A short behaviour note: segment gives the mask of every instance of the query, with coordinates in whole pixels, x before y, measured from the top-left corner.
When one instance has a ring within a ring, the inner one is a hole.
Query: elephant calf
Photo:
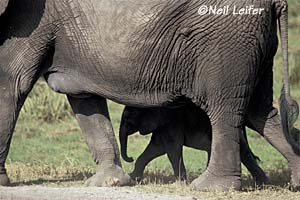
[[[166,153],[172,165],[175,175],[176,176],[182,179],[186,179],[186,172],[182,156],[182,149],[183,145],[197,149],[207,151],[208,155],[208,159],[210,158],[212,133],[210,121],[206,113],[194,106],[189,106],[175,109],[159,108],[136,108],[127,106],[124,110],[122,117],[120,129],[120,134],[121,154],[124,160],[128,162],[133,162],[132,158],[127,156],[127,142],[128,136],[138,131],[143,135],[153,132],[152,137],[150,142],[143,153],[138,158],[135,164],[134,171],[130,174],[132,178],[137,179],[141,178],[147,164],[152,160]],[[262,184],[267,182],[267,178],[263,170],[258,165],[256,161],[257,157],[252,152],[248,144],[244,128],[244,134],[240,135],[241,146],[240,150],[242,163],[247,167],[257,184]],[[226,160],[220,160],[220,162],[226,162]]]

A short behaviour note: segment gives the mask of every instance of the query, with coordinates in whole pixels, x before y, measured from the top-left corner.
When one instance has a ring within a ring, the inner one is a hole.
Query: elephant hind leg
[[[248,123],[247,121],[247,126],[248,126],[259,133],[276,149],[287,159],[290,168],[292,173],[291,178],[292,187],[299,189],[300,185],[300,150],[294,141],[288,138],[284,135],[281,123],[280,117],[277,112],[277,109],[273,108],[268,114],[262,115],[257,114],[253,112],[247,117]]]
[[[170,148],[168,148],[167,153],[169,159],[172,165],[172,167],[174,171],[175,176],[179,178],[181,180],[186,180],[186,171],[183,159],[182,150],[183,152],[182,146],[174,146]]]
[[[163,133],[158,133],[161,135],[162,141],[166,151],[168,157],[170,161],[171,162],[175,177],[180,179],[178,180],[186,180],[187,176],[185,167],[183,159],[183,145],[184,141],[185,133],[180,130],[180,127],[176,126],[175,126],[171,124],[171,127],[167,127],[169,128],[163,130]]]
[[[233,114],[229,117],[225,115],[228,115],[224,112],[219,115],[217,119],[212,119],[212,141],[210,159],[208,166],[205,172],[199,177],[193,181],[191,185],[193,189],[200,190],[216,190],[227,191],[232,189],[237,190],[241,190],[241,165],[240,154],[237,152],[240,152],[240,147],[239,142],[241,131],[240,124],[239,126],[232,124],[241,121],[240,116]]]

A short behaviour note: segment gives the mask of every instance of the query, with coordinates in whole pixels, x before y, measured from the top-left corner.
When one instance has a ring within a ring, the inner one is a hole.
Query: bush
[[[299,9],[300,7],[300,1],[298,0],[288,0],[289,6],[289,13],[290,17],[299,17],[300,15]]]
[[[41,120],[47,122],[51,122],[63,120],[69,118],[73,115],[66,97],[65,95],[58,94],[54,92],[50,89],[45,81],[38,81],[32,91],[29,95],[21,111],[20,118],[21,119]]]

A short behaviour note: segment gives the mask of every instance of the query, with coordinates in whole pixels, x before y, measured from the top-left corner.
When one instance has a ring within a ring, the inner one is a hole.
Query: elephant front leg
[[[12,136],[18,116],[21,108],[25,100],[26,96],[27,95],[21,94],[16,97],[13,91],[15,91],[15,85],[9,76],[4,76],[0,72],[0,186],[6,186],[10,184],[10,181],[7,175],[5,165],[6,159],[8,155],[9,150]]]
[[[108,186],[119,185],[121,186],[130,184],[131,180],[129,176],[125,174],[122,168],[119,155],[119,151],[109,116],[107,106],[106,99],[99,97],[93,97],[81,99],[68,96],[68,99],[79,123],[82,130],[85,133],[88,146],[98,166],[96,174],[87,181],[87,184],[91,186]]]
[[[129,174],[131,178],[138,181],[142,179],[145,168],[149,162],[150,162],[154,159],[166,153],[160,137],[154,133],[153,134],[150,141],[150,142],[142,154],[140,155],[135,163],[135,166],[133,172]]]
[[[236,124],[241,121],[240,116],[236,115],[232,113],[225,113],[221,114],[217,113],[217,118],[213,119],[213,115],[210,115],[211,119],[212,129],[212,142],[210,160],[207,168],[205,172],[199,177],[193,181],[191,185],[192,189],[204,191],[209,190],[227,191],[231,189],[237,190],[241,190],[241,168],[240,153],[239,136],[242,130]]]
[[[6,160],[9,150],[9,148],[14,127],[15,127],[16,119],[15,115],[16,115],[15,109],[17,109],[13,105],[13,97],[11,93],[11,89],[8,84],[3,83],[4,82],[0,80],[2,83],[0,83],[0,89],[1,93],[0,100],[0,185],[2,186],[6,186],[10,184],[10,180],[9,180],[6,172],[5,165]]]

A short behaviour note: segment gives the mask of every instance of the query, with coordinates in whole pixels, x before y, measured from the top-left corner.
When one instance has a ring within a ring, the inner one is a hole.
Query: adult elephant
[[[269,91],[273,89],[269,83],[273,78],[262,79],[272,73],[273,58],[277,49],[276,21],[279,19],[281,29],[285,72],[283,96],[285,130],[288,137],[289,111],[292,101],[289,93],[287,53],[287,0],[225,0],[221,1],[205,0],[144,0],[140,1],[74,0],[1,0],[0,33],[0,114],[0,184],[6,186],[9,182],[5,168],[5,162],[8,152],[13,130],[20,110],[28,94],[39,77],[44,76],[49,85],[53,90],[67,95],[72,108],[87,139],[87,143],[99,168],[97,172],[88,182],[92,185],[102,186],[107,177],[116,177],[122,186],[130,182],[129,176],[123,172],[119,157],[119,152],[107,110],[106,98],[131,106],[164,106],[177,104],[184,98],[189,99],[208,113],[212,126],[212,143],[211,158],[207,170],[193,183],[194,187],[200,190],[209,188],[226,190],[231,187],[238,190],[241,186],[240,176],[241,172],[239,149],[239,137],[248,105],[255,87],[266,86]],[[281,132],[274,134],[268,132],[265,136],[288,160],[291,165],[293,185],[299,186],[300,169],[299,148],[289,143]],[[258,105],[264,108],[252,123],[255,129],[261,130],[271,126],[281,130],[279,117],[270,103],[270,96]],[[199,8],[204,5],[211,5],[220,8],[228,5],[230,11],[252,5],[264,9],[263,13],[254,15],[215,14],[199,15]],[[262,95],[254,98],[261,101]]]

